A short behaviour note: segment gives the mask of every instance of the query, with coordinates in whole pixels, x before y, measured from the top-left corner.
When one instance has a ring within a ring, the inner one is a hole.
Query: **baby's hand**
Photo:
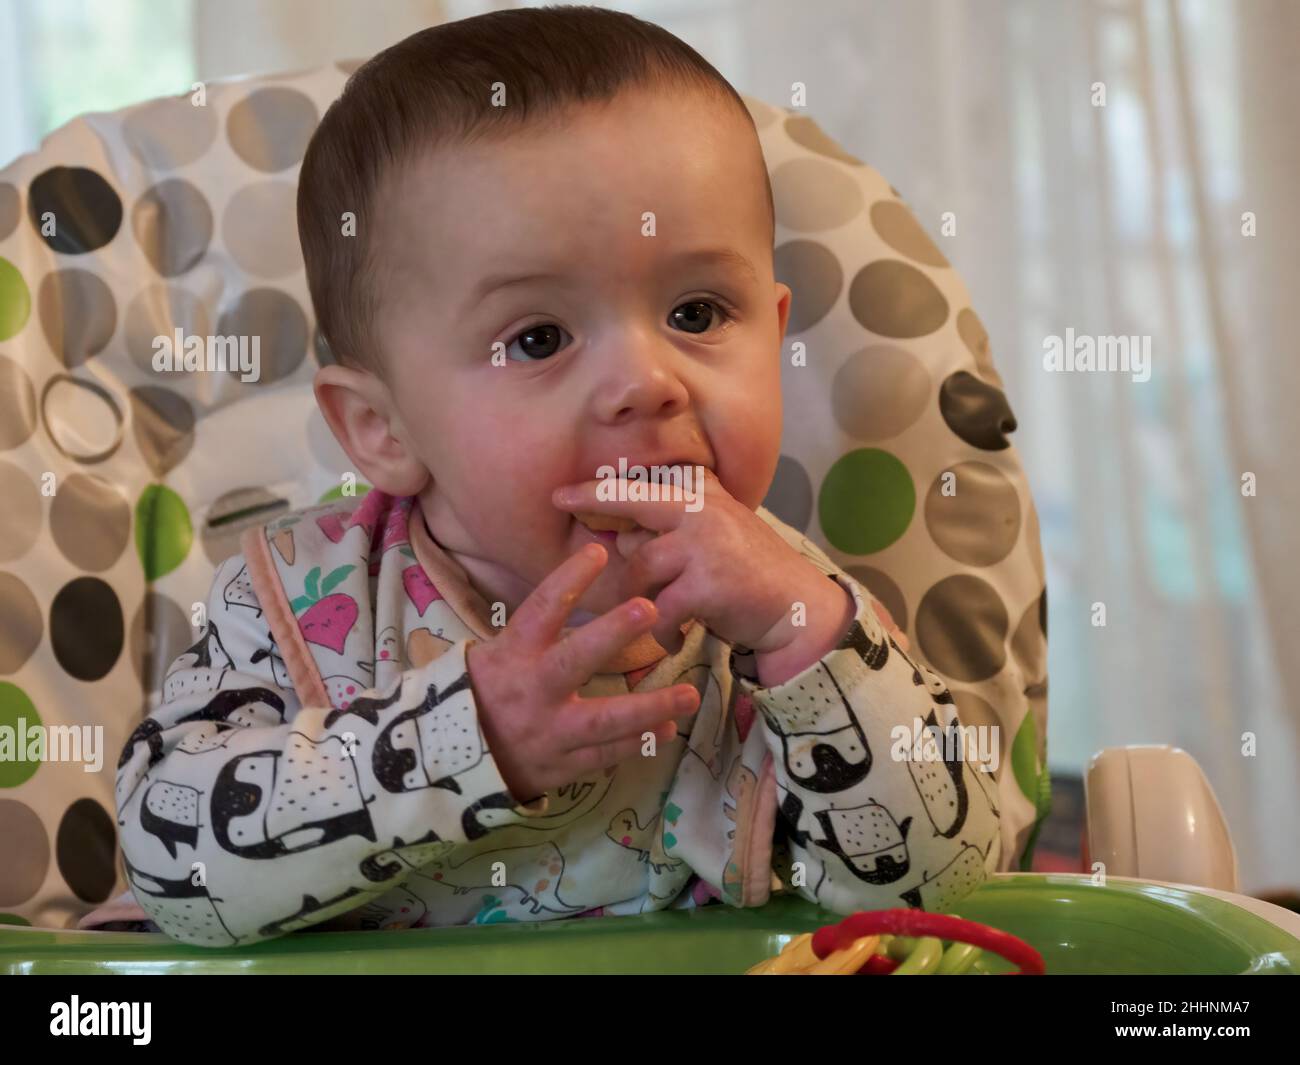
[[[573,555],[546,577],[523,602],[500,634],[488,641],[471,645],[465,656],[483,733],[503,779],[514,797],[525,803],[558,786],[639,755],[648,731],[662,743],[677,735],[674,720],[697,711],[700,694],[686,683],[647,692],[599,698],[580,698],[576,693],[605,662],[653,624],[657,615],[654,603],[637,597],[559,638],[576,601],[603,569],[608,557],[602,545],[592,543]]]
[[[669,652],[680,649],[682,622],[695,617],[719,638],[758,652],[761,677],[764,656],[779,656],[779,672],[785,673],[791,665],[816,661],[846,632],[853,616],[851,597],[781,538],[761,517],[730,495],[712,471],[705,470],[701,507],[691,512],[683,500],[601,500],[598,495],[599,482],[594,480],[556,490],[553,501],[561,509],[577,512],[590,511],[633,519],[647,531],[620,534],[617,547],[627,560],[625,591],[645,589],[653,598],[661,619],[652,631],[656,640]]]

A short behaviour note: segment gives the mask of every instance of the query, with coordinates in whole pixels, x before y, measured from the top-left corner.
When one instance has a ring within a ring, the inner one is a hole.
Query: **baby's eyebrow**
[[[669,262],[675,267],[698,264],[725,266],[740,270],[754,282],[758,282],[757,272],[749,260],[741,253],[731,248],[703,248],[680,253],[670,258]],[[465,310],[469,311],[489,295],[499,289],[534,282],[563,280],[563,275],[553,271],[540,270],[523,274],[493,273],[479,280],[473,287],[466,300]]]

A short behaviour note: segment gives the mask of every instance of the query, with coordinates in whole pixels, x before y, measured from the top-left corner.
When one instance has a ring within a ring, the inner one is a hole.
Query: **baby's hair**
[[[374,56],[350,76],[341,95],[326,111],[306,150],[299,178],[296,211],[307,279],[320,333],[334,361],[385,376],[373,336],[378,307],[377,252],[371,235],[380,185],[394,169],[435,147],[462,144],[520,128],[531,121],[559,117],[568,106],[612,100],[621,91],[634,88],[703,90],[753,121],[738,92],[701,55],[667,30],[628,14],[589,6],[566,5],[496,11],[419,31]],[[355,236],[342,236],[347,211],[355,218]],[[494,106],[494,85],[504,87],[506,106]],[[771,217],[773,196],[764,166],[763,175]]]

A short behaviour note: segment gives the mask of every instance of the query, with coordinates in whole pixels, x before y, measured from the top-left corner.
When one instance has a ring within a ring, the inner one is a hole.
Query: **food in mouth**
[[[629,518],[594,512],[578,512],[573,515],[577,521],[593,531],[630,532],[638,527],[636,522]]]

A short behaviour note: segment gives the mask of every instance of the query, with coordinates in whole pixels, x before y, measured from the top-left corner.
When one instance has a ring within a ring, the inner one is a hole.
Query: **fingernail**
[[[642,601],[635,601],[629,608],[629,616],[632,621],[639,622],[645,620],[649,615],[649,609],[647,604]]]

